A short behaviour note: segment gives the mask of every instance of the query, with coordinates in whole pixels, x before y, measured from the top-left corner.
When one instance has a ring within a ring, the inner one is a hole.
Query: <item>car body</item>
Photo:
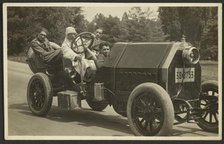
[[[80,100],[86,100],[89,105],[93,110],[100,111],[106,108],[108,104],[112,106],[116,112],[128,118],[129,124],[131,129],[135,135],[153,136],[156,135],[169,135],[175,120],[179,123],[196,121],[199,126],[205,130],[214,132],[218,132],[218,87],[217,83],[213,81],[205,83],[201,86],[201,67],[199,61],[200,58],[198,49],[192,46],[183,39],[182,42],[134,43],[116,43],[112,48],[109,57],[106,59],[103,67],[97,70],[91,81],[85,82],[81,81],[81,84],[76,84],[72,75],[75,71],[71,67],[70,60],[63,59],[63,67],[61,71],[51,74],[47,72],[37,72],[31,79],[28,85],[28,90],[27,97],[30,108],[33,113],[40,116],[45,116],[50,109],[52,102],[52,97],[57,95],[59,102],[59,107],[64,107],[72,110],[72,105],[80,106]],[[43,103],[34,107],[34,102],[33,97],[35,97],[35,83],[39,80],[42,85],[42,97]],[[54,84],[59,82],[57,77],[61,77],[62,81],[60,89]],[[208,118],[208,114],[214,121]],[[208,91],[213,91],[210,95]]]

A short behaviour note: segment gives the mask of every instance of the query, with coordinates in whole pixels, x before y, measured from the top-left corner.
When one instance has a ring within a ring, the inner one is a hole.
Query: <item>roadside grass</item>
[[[20,56],[8,56],[8,60],[19,62],[24,63],[26,63],[27,56],[22,55]]]
[[[202,63],[201,64],[202,77],[202,81],[209,80],[218,80],[218,64],[214,64],[204,63],[206,64]]]
[[[212,61],[207,61],[201,60],[203,61],[200,61],[202,73],[202,81],[209,80],[218,80],[218,62]],[[10,56],[9,55],[8,60],[15,61],[19,62],[26,63],[26,56],[22,55],[20,56]]]

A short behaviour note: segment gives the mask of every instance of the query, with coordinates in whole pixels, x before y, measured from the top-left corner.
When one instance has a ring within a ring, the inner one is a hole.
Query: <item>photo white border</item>
[[[8,76],[7,72],[8,68],[7,49],[7,7],[33,7],[31,6],[38,7],[78,7],[80,6],[91,7],[137,7],[135,6],[148,7],[152,6],[169,7],[218,7],[218,71],[219,93],[219,110],[223,111],[222,110],[222,3],[74,3],[68,3],[63,3],[3,3],[3,58],[4,62],[3,66],[4,70],[4,123],[5,131],[4,129],[5,136],[4,134],[6,140],[154,140],[152,141],[163,140],[200,140],[204,141],[209,140],[222,140],[222,116],[220,113],[219,127],[219,131],[218,136],[204,137],[206,136],[193,136],[181,137],[177,136],[155,137],[147,137],[125,136],[8,136],[8,95]]]

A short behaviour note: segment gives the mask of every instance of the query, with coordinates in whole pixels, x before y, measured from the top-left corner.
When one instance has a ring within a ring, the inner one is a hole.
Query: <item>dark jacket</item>
[[[103,65],[106,58],[103,54],[99,54],[97,57],[97,65],[96,63],[97,67],[97,68],[101,68]]]
[[[94,39],[94,41],[92,47],[90,49],[92,50],[99,51],[99,45],[104,42],[103,40],[99,39]]]
[[[35,39],[31,42],[31,47],[35,53],[39,55],[42,60],[46,63],[51,63],[55,58],[60,57],[61,53],[62,55],[61,49],[59,49],[55,50],[50,44],[48,40],[44,41],[46,42],[41,43],[43,42],[40,42],[37,38]]]

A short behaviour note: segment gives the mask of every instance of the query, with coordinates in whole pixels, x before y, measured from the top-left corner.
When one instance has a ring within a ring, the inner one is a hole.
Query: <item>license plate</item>
[[[181,68],[175,68],[175,83],[190,82],[194,82],[195,80],[195,68],[183,68],[185,69]]]

